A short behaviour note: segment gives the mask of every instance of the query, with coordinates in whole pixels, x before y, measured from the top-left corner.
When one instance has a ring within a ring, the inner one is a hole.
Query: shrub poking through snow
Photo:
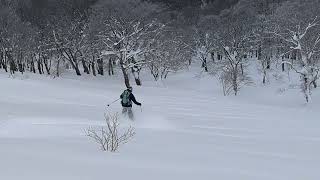
[[[123,131],[120,127],[119,117],[118,113],[115,114],[111,114],[105,115],[106,125],[101,127],[102,128],[92,128],[92,127],[86,130],[86,135],[92,139],[97,143],[98,143],[103,151],[115,152],[119,150],[120,146],[127,143],[134,137],[135,133],[135,129],[131,126]]]

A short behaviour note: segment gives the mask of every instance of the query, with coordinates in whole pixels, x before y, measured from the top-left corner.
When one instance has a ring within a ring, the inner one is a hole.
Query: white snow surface
[[[98,127],[104,124],[104,112],[114,113],[122,111],[118,102],[107,110],[106,105],[119,97],[123,89],[121,77],[76,77],[72,75],[54,79],[47,77],[29,74],[13,78],[1,72],[0,77],[1,86],[0,113],[0,180],[87,180],[115,179],[124,180],[213,180],[320,180],[320,156],[320,91],[314,91],[313,102],[305,105],[298,89],[292,89],[282,93],[278,92],[278,85],[268,85],[264,87],[257,85],[243,89],[238,97],[223,97],[220,89],[211,76],[199,79],[195,72],[191,71],[170,76],[167,81],[155,83],[145,78],[143,87],[134,87],[134,93],[137,99],[143,103],[143,108],[134,107],[136,120],[131,122],[124,118],[121,122],[123,127],[130,125],[134,126],[137,134],[132,141],[121,147],[118,153],[102,152],[92,140],[85,136],[85,129],[89,127]]]

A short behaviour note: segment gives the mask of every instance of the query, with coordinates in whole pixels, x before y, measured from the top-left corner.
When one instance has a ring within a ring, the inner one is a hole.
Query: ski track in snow
[[[91,126],[98,127],[104,124],[103,113],[108,112],[120,112],[119,104],[114,104],[111,108],[106,108],[106,104],[119,96],[122,90],[119,83],[98,80],[86,83],[79,80],[68,79],[52,80],[45,79],[27,80],[10,79],[0,74],[0,80],[6,85],[2,89],[4,95],[0,101],[0,145],[0,179],[9,180],[18,180],[22,178],[28,180],[91,180],[107,178],[139,180],[143,179],[168,180],[187,179],[212,180],[210,179],[229,180],[237,179],[244,180],[299,180],[303,179],[314,180],[320,179],[318,171],[320,164],[320,131],[319,112],[291,107],[290,108],[244,102],[215,94],[199,93],[191,88],[181,91],[180,87],[170,86],[166,88],[153,88],[150,84],[147,89],[135,88],[136,99],[143,101],[142,113],[138,107],[134,107],[136,120],[132,122],[122,118],[122,127],[134,126],[137,133],[136,137],[115,154],[101,152],[96,144],[85,136],[85,129]]]

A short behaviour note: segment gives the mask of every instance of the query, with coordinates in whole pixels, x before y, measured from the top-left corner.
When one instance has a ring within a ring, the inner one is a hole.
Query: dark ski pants
[[[123,107],[122,114],[125,115],[127,114],[130,119],[133,120],[134,119],[133,110],[132,112],[132,107]]]

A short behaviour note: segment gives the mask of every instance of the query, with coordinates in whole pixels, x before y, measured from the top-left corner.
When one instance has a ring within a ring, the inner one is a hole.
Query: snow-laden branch
[[[310,29],[316,26],[320,25],[319,23],[320,23],[318,20],[318,19],[317,15],[312,22],[308,24],[308,25],[305,29],[303,33],[299,35],[299,39],[301,39],[307,34]]]

